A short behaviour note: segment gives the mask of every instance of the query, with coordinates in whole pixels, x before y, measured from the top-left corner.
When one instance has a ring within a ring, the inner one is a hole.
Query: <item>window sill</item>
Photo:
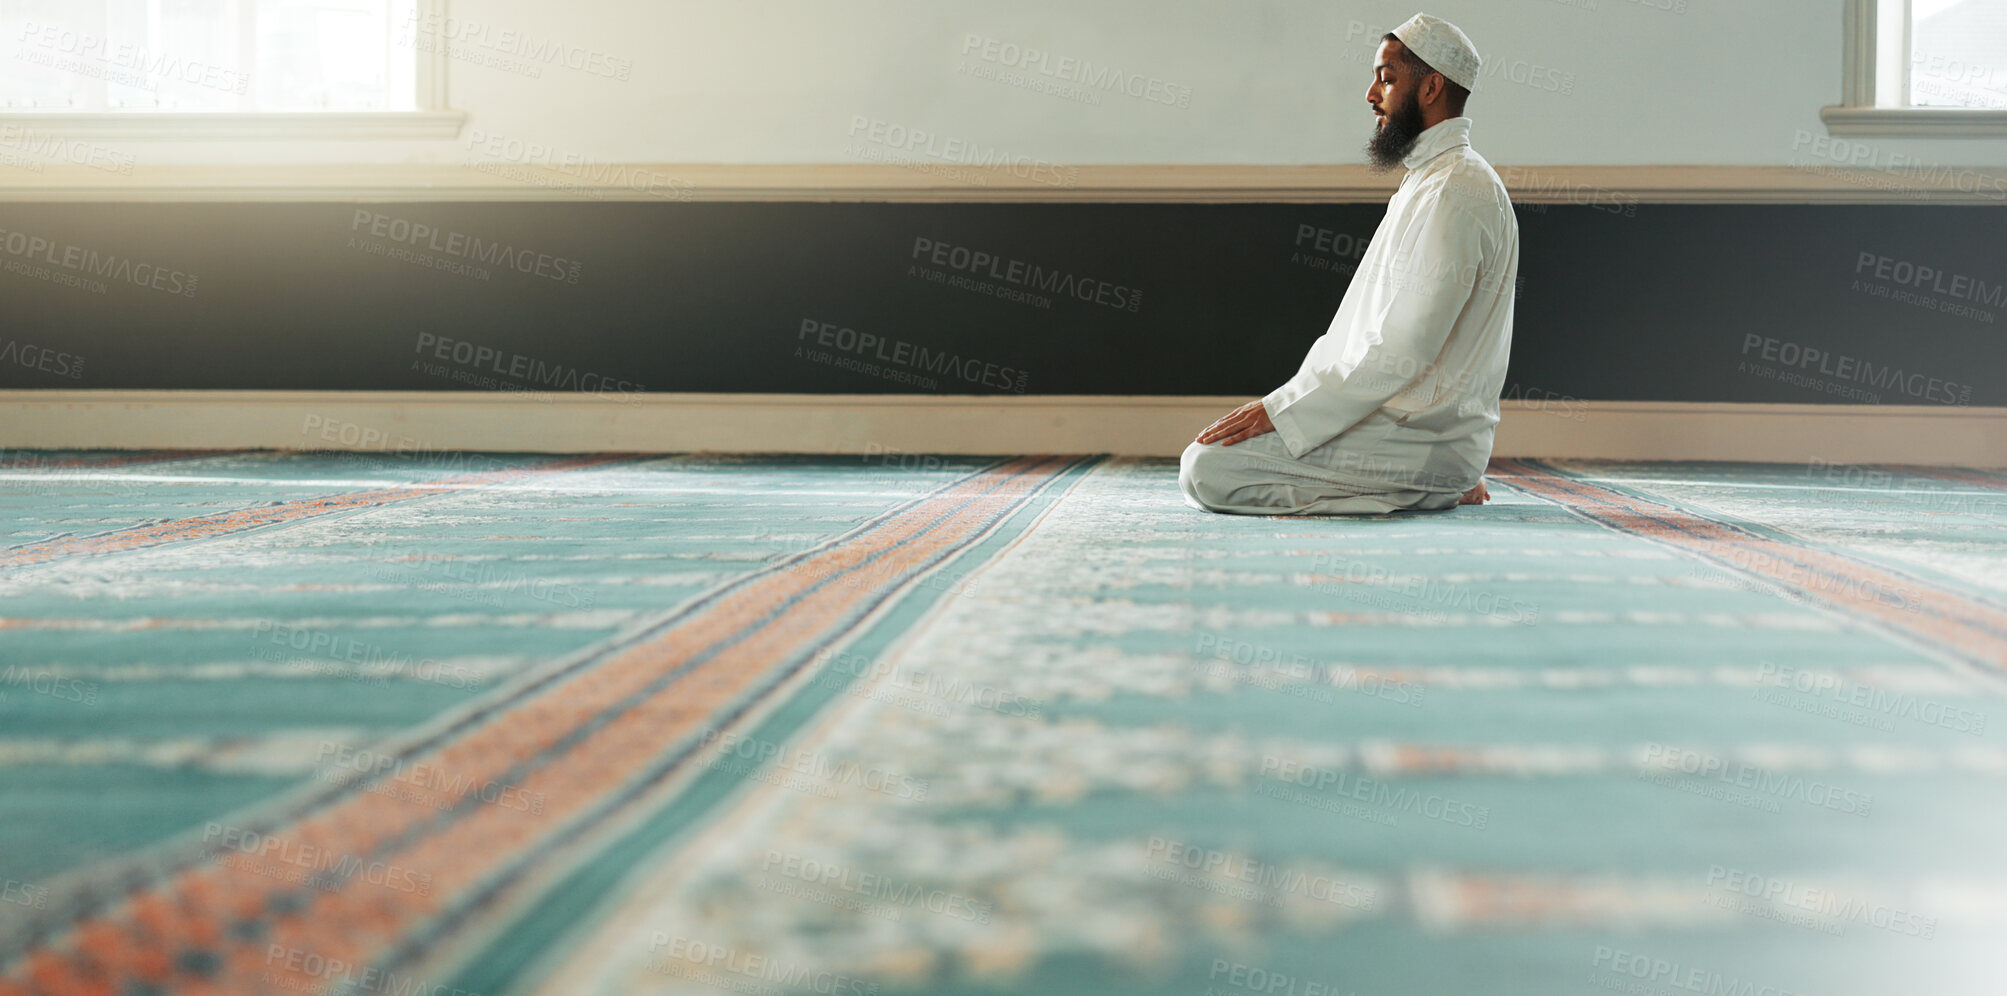
[[[1925,108],[1903,108],[1831,106],[1821,109],[1821,116],[1831,135],[1937,138],[2007,137],[2007,109]]]
[[[122,139],[451,139],[458,137],[468,115],[458,110],[377,112],[30,112],[0,113],[0,130],[15,128],[59,136]]]

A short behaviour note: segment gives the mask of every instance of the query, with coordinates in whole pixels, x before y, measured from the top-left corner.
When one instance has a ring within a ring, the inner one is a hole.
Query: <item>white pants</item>
[[[1191,443],[1182,455],[1179,482],[1188,504],[1205,511],[1255,515],[1315,514],[1382,514],[1404,511],[1435,511],[1455,507],[1467,487],[1450,491],[1393,489],[1332,471],[1333,466],[1373,465],[1340,450],[1338,439],[1305,454],[1303,459],[1292,458],[1278,435],[1271,432],[1230,445]]]

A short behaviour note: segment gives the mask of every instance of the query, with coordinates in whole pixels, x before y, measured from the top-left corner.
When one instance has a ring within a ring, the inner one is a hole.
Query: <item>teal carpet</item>
[[[2007,932],[2007,753],[1997,726],[2007,657],[2007,475],[1963,469],[1498,462],[1489,505],[1437,514],[1349,519],[1224,518],[1184,507],[1170,461],[960,458],[903,466],[839,457],[433,455],[10,453],[0,471],[0,993],[1183,993],[1188,994],[1997,993]]]

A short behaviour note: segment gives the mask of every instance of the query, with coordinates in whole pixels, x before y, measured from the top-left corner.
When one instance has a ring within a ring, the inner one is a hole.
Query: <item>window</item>
[[[1909,88],[1903,104],[1913,106],[2007,109],[2007,0],[1910,0],[1911,9],[1907,21],[1909,58],[1905,79]]]
[[[1963,137],[2007,136],[2007,0],[1849,0],[1846,28],[1845,102],[1821,112],[1832,134]]]
[[[443,0],[6,0],[0,19],[6,46],[0,50],[0,115],[29,127],[73,133],[82,131],[133,137],[391,135],[456,135],[462,115],[444,110],[443,51],[431,34],[443,20]]]

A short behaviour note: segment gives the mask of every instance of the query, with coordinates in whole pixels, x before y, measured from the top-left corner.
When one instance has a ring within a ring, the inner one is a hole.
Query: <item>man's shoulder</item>
[[[1462,146],[1438,157],[1430,163],[1419,192],[1448,204],[1471,210],[1511,210],[1511,202],[1504,183],[1488,161],[1468,146]]]

